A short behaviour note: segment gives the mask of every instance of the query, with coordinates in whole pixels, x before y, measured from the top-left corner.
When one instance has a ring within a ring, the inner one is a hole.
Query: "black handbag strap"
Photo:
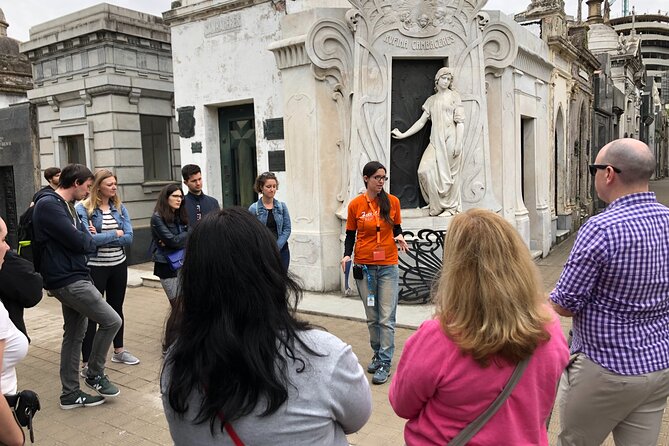
[[[522,376],[529,363],[529,357],[518,363],[504,388],[498,396],[487,409],[467,426],[455,437],[446,446],[465,446],[467,443],[489,420],[500,408],[510,395]]]

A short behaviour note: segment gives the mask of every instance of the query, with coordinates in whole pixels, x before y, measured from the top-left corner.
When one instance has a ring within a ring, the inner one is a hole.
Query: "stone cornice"
[[[38,105],[50,104],[56,111],[59,103],[63,100],[71,100],[77,94],[82,102],[88,106],[92,105],[92,98],[99,96],[110,95],[114,95],[127,96],[130,104],[137,104],[140,98],[172,99],[173,95],[173,91],[167,90],[158,90],[147,88],[140,88],[132,86],[113,84],[106,84],[82,89],[77,92],[69,91],[53,94],[47,89],[34,89],[29,92],[29,99],[31,103]]]
[[[171,53],[171,44],[165,42],[131,36],[122,33],[110,31],[96,31],[88,34],[57,42],[57,43],[25,51],[24,53],[32,63],[48,58],[68,53],[75,53],[79,52],[83,49],[90,49],[105,44],[119,44],[130,47],[135,47],[144,50],[167,53]]]
[[[180,25],[187,22],[203,20],[212,17],[228,12],[234,11],[264,3],[271,3],[271,0],[224,0],[215,2],[212,0],[207,0],[194,5],[180,6],[163,13],[163,19],[164,23],[171,27]]]
[[[300,36],[282,40],[271,44],[268,49],[274,53],[276,61],[277,67],[281,69],[289,68],[309,64],[310,61],[305,48],[306,35]]]
[[[554,37],[549,37],[547,43],[551,49],[564,55],[573,61],[574,59],[578,58],[576,47],[569,42],[566,38],[562,37],[552,36]]]
[[[522,47],[519,47],[517,57],[511,66],[526,74],[529,74],[545,82],[550,82],[552,71],[554,69],[554,65],[535,54],[528,51]]]

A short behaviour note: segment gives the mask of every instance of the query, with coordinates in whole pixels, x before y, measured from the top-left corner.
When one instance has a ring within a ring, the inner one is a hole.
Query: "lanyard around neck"
[[[376,219],[376,233],[377,245],[380,245],[381,241],[380,238],[380,233],[381,229],[380,226],[381,222],[380,217],[380,207],[377,211],[372,204],[371,199],[370,201],[368,196],[367,201],[368,205]]]

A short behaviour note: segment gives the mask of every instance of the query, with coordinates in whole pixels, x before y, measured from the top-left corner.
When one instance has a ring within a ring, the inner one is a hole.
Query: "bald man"
[[[669,209],[658,203],[654,193],[648,191],[648,182],[655,168],[655,158],[645,143],[632,139],[620,139],[609,143],[600,150],[593,165],[589,165],[597,194],[608,206],[603,212],[590,218],[581,228],[563,272],[550,298],[556,311],[563,316],[573,317],[572,358],[562,377],[558,394],[561,425],[558,445],[600,445],[611,432],[617,445],[656,446],[669,391]]]

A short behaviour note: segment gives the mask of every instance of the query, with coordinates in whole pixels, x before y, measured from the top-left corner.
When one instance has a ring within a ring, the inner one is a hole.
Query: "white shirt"
[[[2,394],[17,394],[17,379],[15,367],[27,354],[28,348],[28,341],[25,335],[17,329],[13,322],[9,319],[9,315],[3,304],[0,301],[0,340],[4,341],[4,351],[2,357],[2,372],[0,376],[0,390]]]

